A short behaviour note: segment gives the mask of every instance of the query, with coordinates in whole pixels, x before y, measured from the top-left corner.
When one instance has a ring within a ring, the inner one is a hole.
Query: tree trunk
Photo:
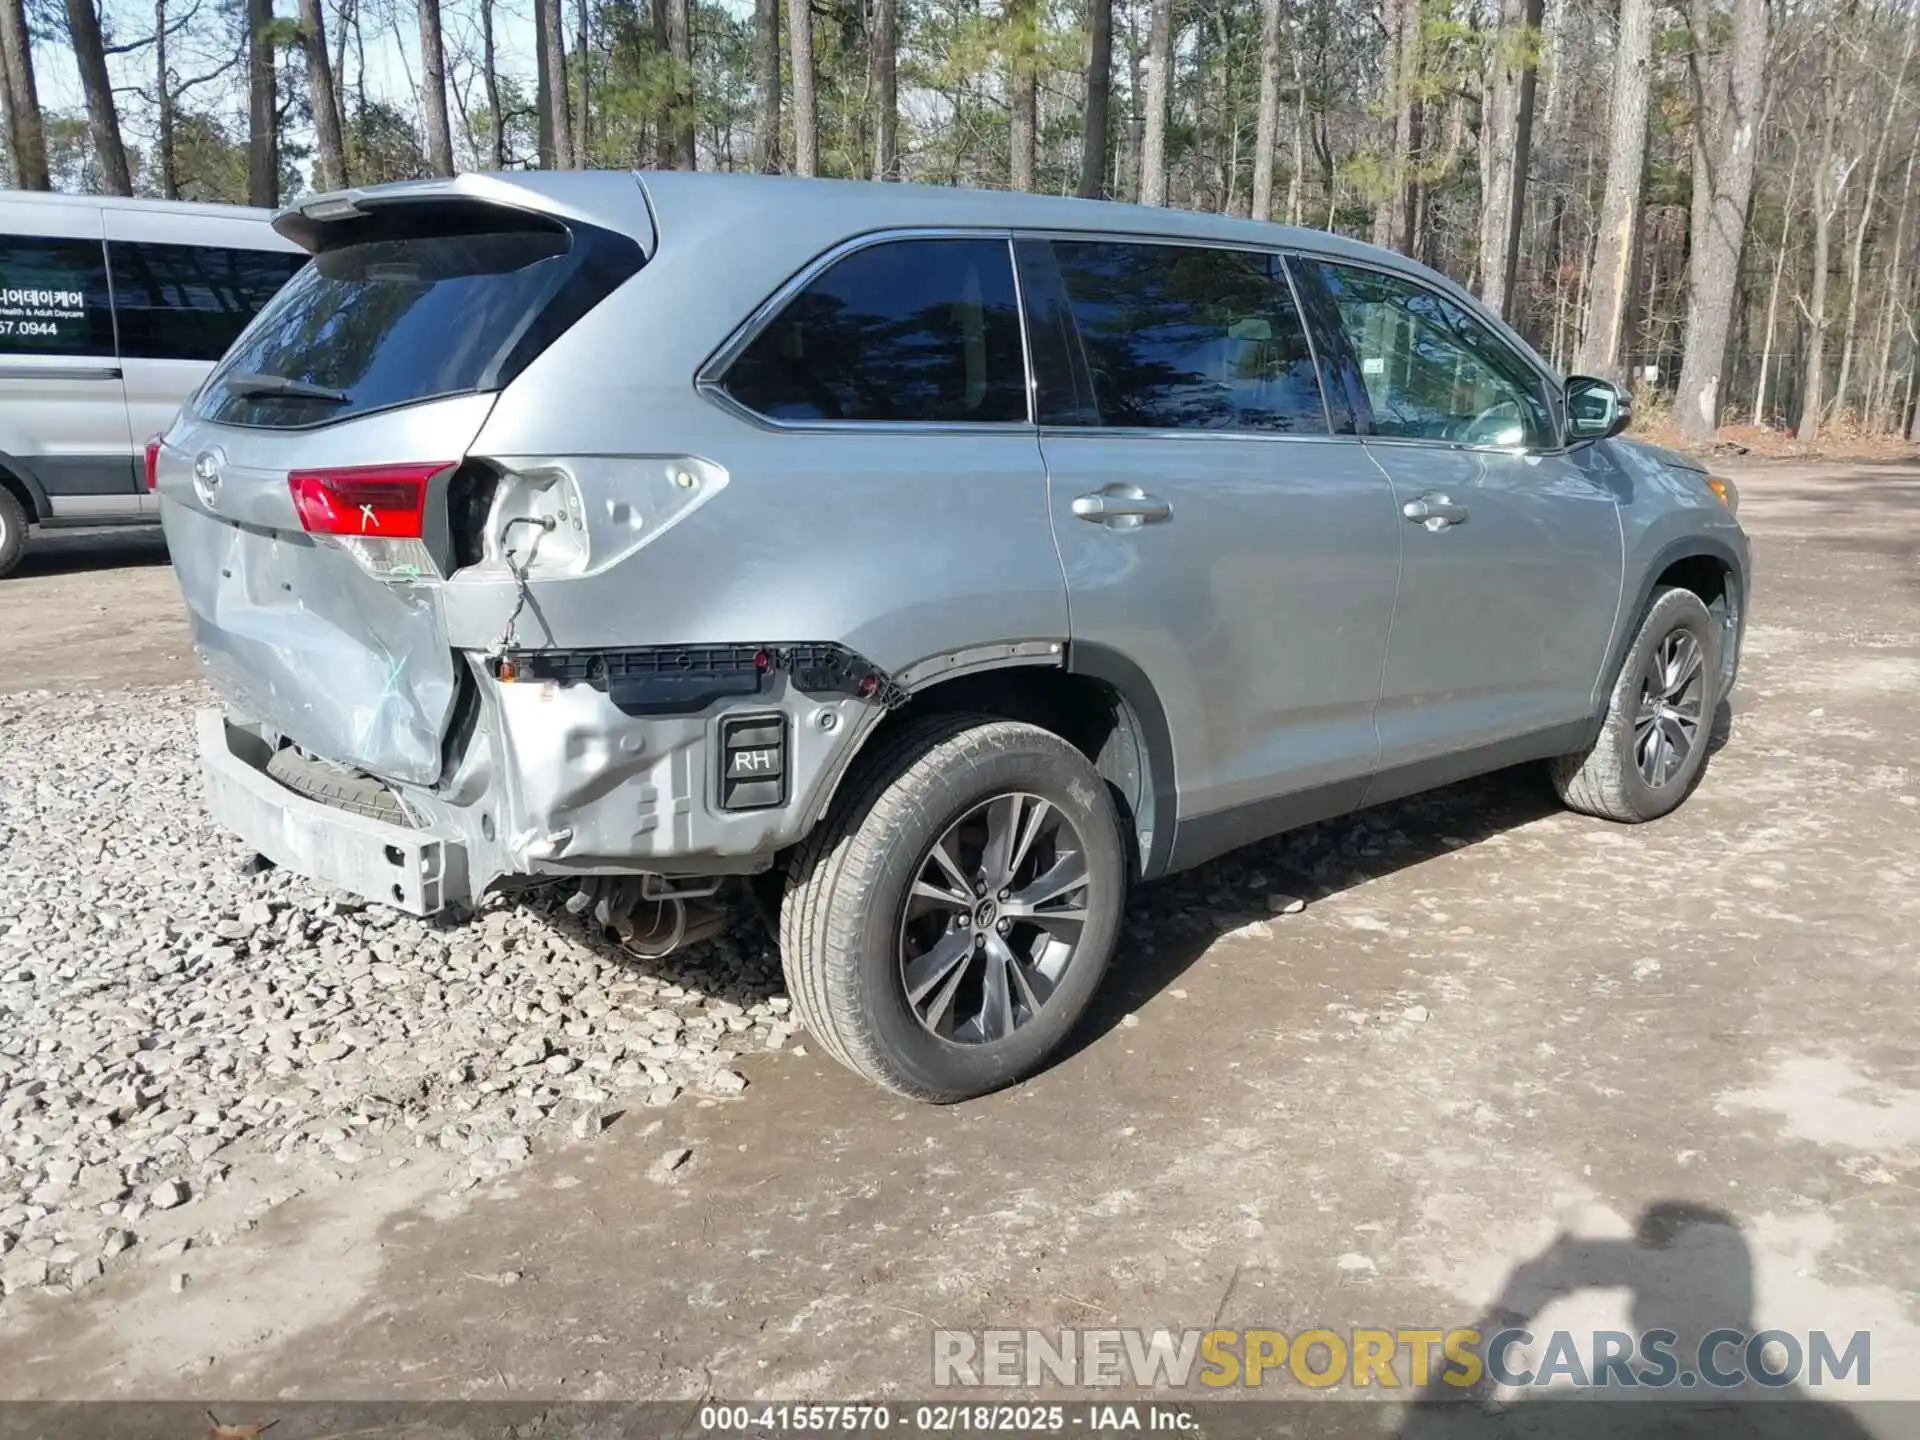
[[[1010,187],[1016,191],[1032,191],[1035,181],[1037,110],[1037,82],[1034,27],[1036,22],[1033,0],[1008,0],[1006,11],[1007,52],[1010,62]]]
[[[1389,101],[1390,126],[1384,185],[1376,203],[1373,225],[1373,242],[1412,255],[1418,250],[1420,199],[1414,170],[1422,136],[1423,120],[1419,89],[1423,66],[1423,20],[1421,0],[1386,0],[1387,43],[1382,62]]]
[[[7,85],[8,134],[12,154],[14,183],[19,189],[45,191],[51,188],[41,110],[32,61],[31,44],[23,0],[0,0],[0,60],[4,61]]]
[[[871,83],[878,112],[874,164],[875,178],[881,180],[901,180],[898,132],[899,121],[897,64],[900,0],[875,0],[875,30],[871,67]]]
[[[673,69],[673,93],[671,126],[674,163],[677,168],[689,171],[697,170],[696,123],[697,119],[692,54],[692,18],[690,0],[667,0],[668,43]]]
[[[1688,301],[1685,324],[1685,347],[1678,385],[1677,423],[1682,433],[1695,440],[1712,440],[1719,425],[1723,371],[1739,275],[1759,137],[1768,26],[1767,0],[1735,0],[1733,33],[1724,90],[1705,96],[1719,113],[1702,117],[1704,173],[1695,174],[1696,199],[1690,243]]]
[[[550,158],[542,161],[562,170],[576,168],[573,152],[563,19],[560,0],[535,0],[536,38],[545,78],[545,99],[543,118]]]
[[[299,0],[299,35],[307,66],[308,82],[317,143],[316,178],[321,190],[340,190],[348,185],[342,118],[338,109],[330,56],[327,46],[320,0]]]
[[[1088,0],[1088,41],[1085,72],[1085,103],[1083,113],[1080,177],[1076,192],[1080,197],[1097,199],[1105,196],[1108,164],[1112,66],[1112,0]]]
[[[491,168],[497,171],[506,169],[505,125],[502,113],[494,30],[494,0],[478,0],[482,35],[482,75],[488,107],[488,137]]]
[[[1151,0],[1151,28],[1148,58],[1146,113],[1141,147],[1139,203],[1160,206],[1167,203],[1166,135],[1169,118],[1173,56],[1172,33],[1172,0]]]
[[[417,0],[417,6],[422,62],[422,88],[426,127],[428,159],[437,175],[450,176],[455,172],[447,98],[446,62],[441,27],[440,0]]]
[[[107,68],[99,17],[94,0],[65,0],[69,28],[89,118],[89,127],[101,174],[100,178],[105,194],[132,196],[132,182]]]
[[[1902,266],[1908,233],[1916,158],[1920,158],[1920,133],[1916,133],[1909,150],[1884,293],[1881,318],[1876,328],[1878,339],[1874,378],[1869,387],[1868,426],[1876,433],[1883,428],[1899,429],[1900,417],[1894,416],[1890,427],[1883,426],[1885,411],[1892,399],[1892,348],[1905,274]]]
[[[1482,127],[1482,145],[1487,161],[1480,230],[1480,292],[1485,305],[1504,318],[1510,317],[1516,282],[1531,148],[1542,0],[1504,0],[1492,81]]]
[[[1780,290],[1790,241],[1794,199],[1800,158],[1800,148],[1796,137],[1793,159],[1783,203],[1781,233],[1772,276],[1767,307],[1762,352],[1756,383],[1751,417],[1754,424],[1764,426],[1768,425],[1766,404],[1773,345],[1775,340]]]
[[[780,22],[780,0],[755,0],[752,52],[756,94],[751,157],[753,168],[760,173],[777,173],[780,169],[781,63]],[[881,0],[886,5],[893,0]]]
[[[1866,235],[1876,206],[1883,163],[1889,137],[1894,127],[1906,76],[1914,53],[1916,36],[1920,36],[1920,11],[1908,24],[1905,45],[1870,163],[1866,191],[1860,215],[1852,237],[1848,269],[1848,291],[1841,360],[1834,398],[1835,411],[1844,409],[1848,396],[1856,341]]]
[[[1810,301],[1806,307],[1808,336],[1797,438],[1809,446],[1817,441],[1822,420],[1825,344],[1829,324],[1826,309],[1831,253],[1831,230],[1854,162],[1838,157],[1835,144],[1840,102],[1835,71],[1840,40],[1836,29],[1830,40],[1820,81],[1822,95],[1820,149],[1813,166],[1812,183],[1813,264]]]
[[[794,172],[802,176],[816,176],[819,172],[819,119],[817,102],[811,0],[786,0],[787,5],[793,99]]]
[[[1250,212],[1253,219],[1264,221],[1272,219],[1273,169],[1279,131],[1282,0],[1261,0],[1260,78]]]
[[[579,0],[578,15],[579,92],[577,108],[574,146],[576,167],[584,170],[592,168],[591,153],[591,70],[592,48],[590,0]]]
[[[1622,0],[1613,79],[1605,188],[1597,233],[1587,322],[1575,366],[1583,373],[1616,377],[1629,295],[1629,284],[1647,139],[1653,20],[1653,0]]]
[[[1308,122],[1307,95],[1299,48],[1296,43],[1292,52],[1294,93],[1291,168],[1288,189],[1288,223],[1300,227],[1304,218]]]
[[[246,0],[249,81],[248,162],[248,201],[255,206],[271,209],[277,205],[279,192],[278,100],[274,50],[271,29],[273,23],[272,0]]]
[[[167,34],[167,0],[155,0],[155,86],[157,125],[157,147],[163,197],[170,200],[180,198],[174,139],[174,97],[168,63]]]

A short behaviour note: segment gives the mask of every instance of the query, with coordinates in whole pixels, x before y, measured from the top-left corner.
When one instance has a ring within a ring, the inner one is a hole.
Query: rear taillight
[[[310,534],[391,539],[422,538],[428,481],[451,466],[453,461],[417,464],[383,465],[292,472],[287,480],[302,525]]]
[[[162,446],[162,438],[156,435],[147,440],[145,446],[145,481],[148,491],[157,490],[157,471],[159,456]]]
[[[429,482],[457,462],[421,462],[290,472],[288,487],[302,526],[310,534],[343,548],[369,573],[386,582],[410,583],[439,577],[439,569],[423,539]]]

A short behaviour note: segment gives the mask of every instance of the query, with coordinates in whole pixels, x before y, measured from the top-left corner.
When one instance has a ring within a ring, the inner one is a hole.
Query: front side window
[[[305,253],[185,245],[112,241],[109,250],[122,357],[203,361],[219,360],[250,321],[308,259]]]
[[[808,422],[1019,423],[1027,420],[1027,391],[1019,309],[1007,240],[983,238],[900,239],[868,245],[835,262],[791,299],[727,369],[721,387],[740,404],[769,419]]]
[[[0,235],[0,354],[112,357],[116,351],[103,247],[98,240]]]
[[[1328,422],[1308,340],[1279,257],[1260,252],[1123,241],[1054,241],[1052,247],[1086,359],[1096,423],[1104,427],[1251,431],[1325,434]]]
[[[1554,427],[1540,377],[1504,342],[1460,305],[1412,281],[1366,269],[1318,261],[1295,260],[1317,274],[1333,300],[1345,338],[1358,359],[1361,378],[1372,413],[1372,433],[1381,436],[1487,446],[1545,448],[1553,443]]]

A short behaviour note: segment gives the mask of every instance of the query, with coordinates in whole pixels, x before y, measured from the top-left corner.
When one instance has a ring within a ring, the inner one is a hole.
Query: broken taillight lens
[[[429,481],[454,465],[454,461],[363,466],[290,472],[287,481],[301,524],[310,535],[327,539],[348,551],[363,568],[380,580],[406,583],[438,577],[439,571],[423,539]]]
[[[145,444],[145,483],[149,491],[157,491],[157,471],[159,455],[162,445],[162,438],[157,435],[148,439]]]

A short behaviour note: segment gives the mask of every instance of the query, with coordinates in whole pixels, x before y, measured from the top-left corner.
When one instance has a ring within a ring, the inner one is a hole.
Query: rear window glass
[[[100,241],[0,235],[0,354],[112,357],[115,353],[113,322],[103,248]]]
[[[501,388],[573,323],[639,268],[640,249],[625,237],[587,227],[566,228],[529,219],[525,225],[467,233],[375,236],[321,251],[274,299],[236,345],[203,392],[199,413],[224,424],[295,428],[442,396]],[[262,380],[291,381],[293,387],[273,394]]]
[[[769,418],[792,421],[963,423],[1007,423],[1027,420],[1025,365],[1018,303],[1006,239],[939,239],[893,240],[864,247],[841,259],[805,287],[749,345],[727,372],[723,387],[740,403]]]
[[[122,357],[214,361],[220,359],[262,307],[308,260],[306,253],[190,245],[115,241],[109,242],[114,300]]]

